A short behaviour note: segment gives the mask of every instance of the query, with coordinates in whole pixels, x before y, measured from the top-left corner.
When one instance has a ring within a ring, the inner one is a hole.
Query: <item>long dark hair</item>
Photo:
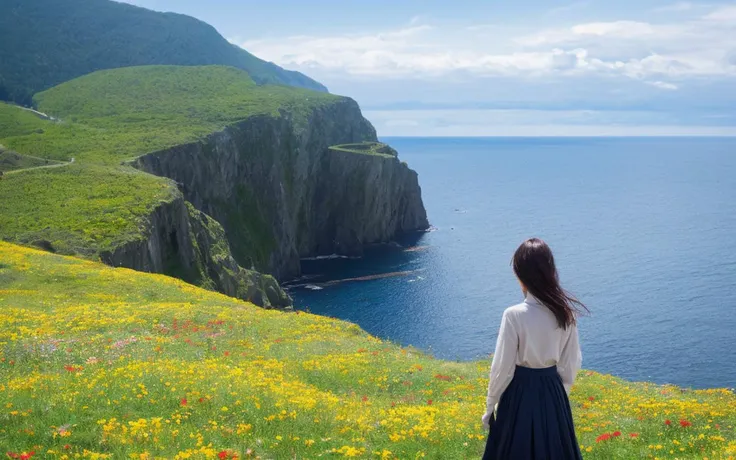
[[[516,251],[512,260],[513,269],[516,275],[530,293],[552,311],[560,328],[564,329],[576,323],[576,316],[588,311],[587,307],[573,296],[567,292],[560,286],[558,274],[551,249],[544,241],[538,238],[530,238],[522,243]]]

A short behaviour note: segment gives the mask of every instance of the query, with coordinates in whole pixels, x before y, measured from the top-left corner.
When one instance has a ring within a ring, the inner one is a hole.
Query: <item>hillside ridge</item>
[[[435,359],[412,348],[403,348],[371,336],[352,323],[303,313],[268,310],[161,275],[143,273],[0,242],[0,445],[5,453],[39,452],[39,457],[126,458],[314,458],[318,457],[399,459],[412,458],[455,459],[480,457],[486,436],[479,421],[484,409],[489,361],[453,362]],[[736,394],[726,389],[691,390],[673,386],[631,382],[590,371],[581,371],[570,396],[578,437],[586,460],[645,458],[698,458],[729,459],[736,455]]]
[[[286,70],[270,62],[263,61],[226,40],[211,25],[192,17],[175,13],[161,13],[125,3],[106,0],[0,0],[0,44],[0,100],[10,100],[25,105],[30,105],[34,94],[69,80],[99,70],[144,65],[228,65],[247,71],[257,84],[279,84],[306,88],[326,92],[325,86],[298,72]]]
[[[224,66],[144,66],[94,72],[35,95],[38,108],[52,117],[46,120],[18,107],[0,103],[0,143],[17,153],[55,161],[77,160],[62,167],[29,169],[8,174],[0,185],[0,238],[63,253],[98,258],[112,265],[164,273],[266,306],[287,306],[291,300],[268,274],[282,279],[299,275],[299,257],[337,252],[359,254],[367,244],[388,242],[403,232],[423,229],[428,226],[416,174],[392,155],[371,156],[330,150],[331,145],[376,141],[376,133],[352,99],[297,88],[255,84],[246,71]]]

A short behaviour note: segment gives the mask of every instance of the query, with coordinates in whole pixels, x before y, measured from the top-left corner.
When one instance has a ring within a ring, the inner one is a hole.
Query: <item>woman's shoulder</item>
[[[523,314],[528,311],[528,305],[523,302],[518,304],[513,305],[505,309],[503,315],[506,317],[516,317]]]

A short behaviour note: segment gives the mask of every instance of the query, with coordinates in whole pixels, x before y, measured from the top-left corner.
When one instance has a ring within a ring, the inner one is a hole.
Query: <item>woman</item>
[[[525,297],[524,303],[507,308],[503,315],[490,373],[486,413],[482,419],[484,426],[490,430],[483,459],[523,460],[528,459],[582,459],[576,438],[568,395],[582,362],[575,317],[583,310],[588,311],[584,305],[561,288],[552,252],[546,242],[534,237],[521,244],[514,254],[512,265]]]

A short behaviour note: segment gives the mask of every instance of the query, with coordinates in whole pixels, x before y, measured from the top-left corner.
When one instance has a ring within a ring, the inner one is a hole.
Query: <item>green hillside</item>
[[[70,165],[51,168],[41,168],[6,174],[0,182],[0,238],[30,245],[37,245],[56,252],[94,257],[101,251],[111,250],[125,243],[138,239],[146,225],[146,219],[158,204],[173,200],[178,194],[176,187],[168,180],[123,167],[107,167],[75,163]]]
[[[257,115],[279,116],[279,110],[287,110],[296,120],[316,106],[337,102],[343,99],[330,94],[277,85],[256,85],[245,71],[225,66],[143,66],[101,71],[70,81],[36,95],[33,100],[40,110],[56,117],[59,121],[42,120],[31,113],[0,102],[0,144],[18,152],[40,157],[66,161],[73,157],[78,161],[111,164],[156,150],[196,140],[235,122]]]
[[[16,153],[6,149],[0,146],[0,172],[6,172],[10,171],[44,166],[47,167],[55,167],[64,164],[60,162]]]
[[[0,239],[51,248],[63,254],[74,254],[94,258],[100,253],[140,237],[145,232],[148,215],[156,207],[180,195],[172,181],[143,173],[120,163],[146,153],[197,140],[236,122],[258,115],[280,116],[284,110],[296,121],[306,121],[307,114],[315,107],[340,102],[342,98],[331,94],[278,85],[257,85],[244,70],[221,66],[144,66],[101,71],[70,81],[36,95],[35,102],[40,110],[55,118],[46,119],[20,107],[0,102],[0,145],[4,146],[0,159],[0,171],[7,172],[0,182]],[[44,161],[48,159],[58,164],[49,168]],[[16,171],[21,166],[32,169]],[[74,164],[59,164],[73,160]]]
[[[0,242],[0,447],[18,456],[35,450],[37,458],[138,459],[310,458],[445,459],[479,458],[486,437],[481,427],[489,362],[462,363],[443,361],[379,340],[350,323],[314,315],[267,310],[160,275],[151,275],[55,255]],[[728,459],[736,455],[736,397],[731,390],[687,390],[674,387],[631,382],[583,370],[570,394],[579,440],[586,459]]]
[[[227,41],[211,26],[194,18],[179,14],[155,12],[127,4],[104,0],[0,0],[0,100],[9,100],[28,105],[33,94],[63,82],[98,70],[132,66],[165,64],[174,65],[228,65],[247,71],[258,84],[280,84],[325,91],[324,86],[298,72],[288,71],[254,56]]]

